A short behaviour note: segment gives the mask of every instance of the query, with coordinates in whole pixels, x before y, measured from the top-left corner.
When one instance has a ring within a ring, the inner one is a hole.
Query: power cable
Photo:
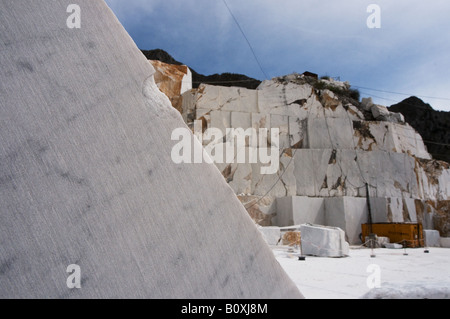
[[[361,86],[353,85],[352,86],[359,89],[363,89],[373,91],[385,93],[400,95],[409,96],[416,96],[424,98],[435,99],[442,100],[446,100],[450,101],[450,98],[444,97],[440,97],[426,96],[418,95],[403,93],[396,92],[383,90],[370,88]]]
[[[265,78],[265,79],[269,79],[269,78],[263,68],[249,40],[242,28],[240,24],[230,8],[226,0],[223,0],[223,2],[234,21],[247,43],[259,67]]]
[[[388,101],[394,102],[398,104],[401,103],[404,105],[405,105],[425,110],[430,111],[430,109],[425,107],[409,103],[404,103],[406,102],[396,100],[389,98],[382,97],[375,95],[374,94],[362,91],[358,91],[361,93],[370,96],[368,97],[372,97]],[[447,112],[445,111],[440,111],[432,109],[431,110],[438,112]],[[410,96],[415,96],[413,95],[412,95]]]

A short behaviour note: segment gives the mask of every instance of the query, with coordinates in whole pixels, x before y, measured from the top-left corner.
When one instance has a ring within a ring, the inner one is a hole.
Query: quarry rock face
[[[183,117],[192,128],[194,121],[201,121],[206,128],[217,128],[225,134],[227,128],[265,128],[279,131],[278,148],[279,168],[275,175],[262,175],[258,173],[258,164],[231,163],[232,170],[225,164],[217,165],[227,179],[230,186],[247,209],[251,217],[262,226],[286,226],[309,223],[340,227],[344,230],[351,244],[360,244],[361,223],[367,223],[368,213],[366,183],[369,187],[369,196],[372,200],[373,210],[377,222],[422,222],[426,229],[437,229],[443,237],[450,236],[449,230],[450,169],[447,163],[434,160],[428,152],[421,136],[406,122],[401,114],[391,112],[384,106],[376,105],[369,99],[365,99],[360,103],[352,98],[349,84],[344,82],[314,79],[304,75],[294,74],[265,81],[255,90],[233,87],[224,87],[201,84],[199,89],[183,94]],[[212,142],[204,140],[204,146]]]
[[[187,66],[183,65],[179,65],[169,64],[155,60],[150,60],[150,62],[156,71],[154,77],[157,86],[165,95],[169,97],[173,107],[182,113],[182,94],[187,91],[192,89],[192,74],[190,70]]]
[[[0,2],[1,35],[0,51],[0,215],[0,298],[256,298],[302,298],[301,294],[282,269],[252,221],[216,166],[209,164],[175,164],[171,157],[171,135],[174,129],[186,126],[181,117],[155,83],[155,71],[103,1],[79,0],[77,4],[81,10],[81,28],[69,28],[67,9],[71,1],[23,1]],[[75,281],[80,287],[71,286]]]

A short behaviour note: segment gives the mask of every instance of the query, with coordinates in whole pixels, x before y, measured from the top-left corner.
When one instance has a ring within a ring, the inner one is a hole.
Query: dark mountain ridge
[[[431,106],[415,96],[412,96],[397,104],[393,105],[389,108],[390,111],[400,113],[404,115],[406,122],[416,129],[416,130],[422,137],[429,152],[433,157],[435,159],[445,161],[450,163],[450,112],[440,111],[434,110]]]
[[[197,88],[201,83],[225,86],[233,86],[242,87],[250,89],[256,89],[262,81],[240,74],[231,73],[215,74],[206,76],[197,72],[189,67],[192,73],[193,81],[193,87]],[[165,51],[160,49],[153,50],[141,50],[148,60],[158,60],[165,63],[179,65],[184,64],[176,60],[169,54]]]

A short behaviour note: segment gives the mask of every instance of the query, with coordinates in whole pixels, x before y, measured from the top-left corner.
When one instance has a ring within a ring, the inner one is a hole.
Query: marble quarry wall
[[[171,134],[175,128],[186,127],[181,116],[155,84],[155,70],[140,51],[104,1],[80,0],[76,2],[81,14],[81,28],[72,27],[71,0],[49,1],[22,0],[18,1],[0,1],[0,177],[0,298],[90,298],[237,299],[302,298],[301,293],[283,270],[245,210],[217,168],[211,164],[175,164],[171,158]]]
[[[284,226],[306,222],[343,227],[350,235],[352,243],[358,242],[360,224],[368,216],[365,204],[367,182],[373,202],[381,201],[376,214],[378,221],[422,221],[427,228],[440,230],[442,236],[450,236],[448,224],[448,201],[450,197],[450,171],[448,163],[433,160],[426,148],[421,137],[404,119],[401,114],[389,112],[386,107],[373,104],[370,99],[364,99],[362,103],[343,98],[329,89],[316,89],[303,75],[294,74],[262,82],[257,90],[234,87],[222,87],[203,84],[197,89],[186,92],[183,96],[183,118],[192,129],[196,120],[201,123],[204,131],[210,128],[218,128],[226,135],[226,128],[265,128],[279,131],[278,147],[280,163],[278,173],[270,175],[260,175],[258,164],[240,163],[217,164],[219,169],[252,218],[262,226],[279,225]],[[334,81],[326,84],[334,84],[342,90],[350,86],[346,83]],[[340,203],[331,210],[325,210],[323,206],[333,202]],[[212,141],[204,141],[205,146]]]

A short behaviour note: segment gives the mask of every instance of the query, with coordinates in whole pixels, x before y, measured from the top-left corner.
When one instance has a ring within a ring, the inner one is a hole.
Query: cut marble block
[[[209,127],[218,129],[222,132],[223,136],[226,136],[227,130],[228,129],[232,127],[231,124],[231,112],[221,111],[211,111],[210,116],[211,120],[210,121],[210,125]]]
[[[389,123],[390,130],[392,142],[394,149],[400,152],[409,153],[419,158],[428,159],[432,158],[430,154],[428,153],[421,136],[409,125],[404,125]]]
[[[240,112],[248,112],[246,113],[258,112],[258,94],[256,90],[251,90],[243,88],[237,87],[220,87],[220,106],[223,111]]]
[[[433,200],[446,198],[447,185],[446,178],[450,177],[449,170],[444,167],[436,168],[436,162],[427,160],[417,160],[409,154],[378,151],[367,152],[348,149],[335,150],[329,149],[299,149],[293,151],[294,157],[294,172],[297,182],[297,196],[365,196],[365,182],[371,185],[371,196],[378,197],[384,197],[427,198]]]
[[[428,153],[421,137],[412,127],[407,124],[399,124],[387,122],[375,122],[353,121],[354,135],[354,144],[359,148],[368,151],[374,151],[378,150],[390,152],[407,153],[415,156],[419,158],[431,159],[430,153]]]
[[[265,81],[258,88],[258,108],[260,113],[265,114],[272,114],[299,117],[303,119],[308,116],[308,109],[305,108],[314,91],[310,85],[299,86],[293,83],[283,84],[277,82]]]
[[[353,138],[353,129],[352,122],[345,118],[328,118],[309,119],[307,127],[308,129],[308,147],[312,149],[354,149]]]
[[[277,214],[274,220],[274,224],[281,227],[299,224],[310,223],[342,228],[345,232],[346,236],[346,240],[352,244],[361,244],[359,237],[361,230],[361,225],[367,223],[368,215],[367,203],[365,198],[347,197],[343,197],[327,198],[295,196],[291,197],[277,198]]]
[[[271,115],[270,124],[272,129],[276,128],[279,129],[279,135],[280,141],[279,139],[280,150],[282,150],[290,147],[289,128],[289,118],[288,116],[278,115]]]
[[[252,127],[251,118],[251,113],[239,112],[231,112],[231,124],[230,128],[241,128],[245,130]]]
[[[324,202],[325,204],[324,211],[325,209],[325,221],[324,225],[338,227],[345,231],[346,239],[350,244],[361,244],[359,236],[362,230],[360,225],[367,223],[368,217],[368,213],[367,202],[365,198],[347,197],[339,197],[335,198],[326,198]]]
[[[278,128],[280,132],[280,136],[282,134],[289,134],[289,118],[288,116],[278,115],[271,115],[271,128]]]
[[[295,150],[294,167],[294,174],[296,178],[297,195],[310,196],[314,197],[319,196],[319,194],[325,179],[329,161],[333,150],[319,150],[299,149]]]
[[[446,237],[441,237],[440,240],[440,246],[443,248],[450,248],[450,238]]]
[[[376,197],[372,197],[371,196],[370,201],[372,220],[373,223],[384,223],[389,222],[388,213],[388,207],[387,198]]]
[[[276,202],[274,197],[268,195],[264,197],[251,195],[241,194],[237,196],[238,198],[247,210],[248,213],[251,217],[258,225],[263,226],[274,226],[273,220],[276,215]]]
[[[435,230],[423,230],[424,239],[425,243],[425,247],[441,247],[440,239],[440,235],[439,231]]]
[[[252,164],[252,194],[262,196],[268,194],[275,197],[282,197],[295,194],[296,190],[296,184],[292,174],[294,168],[293,165],[288,165],[292,158],[284,154],[280,157],[282,158],[276,157],[279,161],[279,165],[274,174],[262,174],[262,168],[270,166],[272,164],[263,164],[260,162]],[[282,174],[286,168],[287,169],[286,173]]]
[[[269,245],[276,245],[279,243],[281,236],[281,229],[278,227],[258,227],[258,229],[261,233],[264,239],[267,243]]]
[[[251,181],[252,177],[252,168],[251,164],[229,164],[229,168],[230,174],[229,176],[225,176],[230,186],[236,194],[247,194],[251,193],[251,189],[252,185]]]
[[[304,120],[303,121],[299,118],[293,117],[289,117],[289,131],[290,147],[297,149],[301,148],[305,148],[308,144],[307,137],[308,132],[307,130],[308,125],[308,121]]]
[[[424,229],[434,229],[434,222],[433,217],[435,212],[434,209],[435,203],[418,199],[415,199],[414,201],[416,216],[417,214],[417,221],[421,223],[422,223]]]
[[[321,257],[347,257],[349,254],[349,245],[345,240],[345,232],[339,228],[314,225],[301,225],[300,231],[301,235],[301,250],[303,255],[309,255]]]
[[[257,130],[265,128],[268,129],[272,128],[271,127],[271,119],[270,115],[266,114],[256,113],[252,113],[251,116],[251,127]]]
[[[220,92],[221,88],[217,86],[201,84],[197,93],[195,101],[197,109],[204,109],[208,111],[215,110],[220,110],[222,106],[220,104]]]
[[[193,102],[197,109],[204,109],[209,111],[214,110],[232,112],[245,112],[249,113],[254,112],[258,112],[258,92],[255,90],[249,90],[244,88],[234,87],[226,87],[204,84],[200,84],[196,97]]]
[[[289,196],[287,197],[281,197],[276,199],[277,210],[277,214],[274,220],[274,224],[281,227],[289,226],[308,223],[323,224],[325,223],[324,198],[318,198],[294,196]]]
[[[296,180],[294,174],[294,161],[293,157],[283,153],[280,158],[280,171],[278,172],[280,179],[284,186],[286,190],[286,196],[295,196],[297,192],[296,186]]]
[[[387,223],[385,222],[393,223],[414,222],[418,221],[416,210],[416,204],[414,199],[394,197],[389,198],[375,197],[371,197],[370,200],[372,215],[372,219],[374,223]]]
[[[103,1],[76,0],[81,10],[81,29],[67,28],[67,8],[74,1],[0,1],[1,38],[0,45],[0,243],[0,298],[29,299],[77,298],[82,299],[150,298],[163,299],[281,299],[302,297],[296,286],[283,270],[245,210],[217,168],[211,164],[175,164],[171,157],[172,144],[171,135],[176,128],[187,128],[181,116],[171,105],[169,100],[156,86],[153,76],[155,71]],[[79,274],[81,289],[69,289],[68,282]],[[68,273],[68,265],[79,265],[80,273]]]
[[[270,147],[270,141],[271,117],[269,114],[253,113],[251,115],[251,127],[257,132],[258,136],[258,140],[257,142],[259,147]],[[261,138],[260,131],[262,129],[267,129],[267,139]]]
[[[387,198],[387,202],[388,214],[387,219],[388,217],[388,222],[399,223],[405,222],[403,214],[403,203],[402,198]]]
[[[411,222],[416,223],[418,222],[417,215],[416,211],[415,200],[411,198],[402,198],[403,204],[403,210],[404,222]]]
[[[417,159],[415,163],[415,173],[417,180],[419,184],[419,192],[420,198],[426,198],[434,200],[444,200],[444,201],[449,199],[450,185],[450,171],[448,163],[443,162],[431,161]]]

